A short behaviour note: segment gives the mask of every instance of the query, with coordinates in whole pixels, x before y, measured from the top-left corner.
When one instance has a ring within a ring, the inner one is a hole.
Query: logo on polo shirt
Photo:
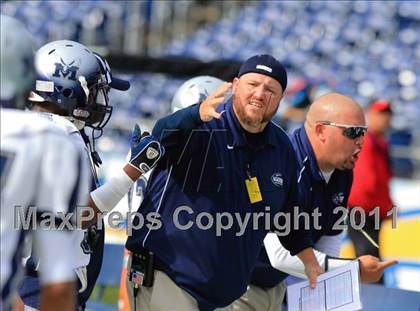
[[[333,194],[332,198],[332,202],[337,205],[339,205],[343,204],[344,200],[344,193],[342,192],[338,192],[340,193]]]
[[[282,174],[280,173],[275,173],[271,176],[271,180],[274,185],[278,187],[282,187],[283,185],[283,181]]]

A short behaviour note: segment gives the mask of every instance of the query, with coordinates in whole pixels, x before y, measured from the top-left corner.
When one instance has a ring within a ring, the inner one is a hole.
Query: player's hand
[[[385,269],[389,267],[398,263],[398,261],[394,260],[382,261],[378,258],[370,255],[365,255],[358,257],[360,264],[361,277],[361,281],[366,283],[377,282],[382,276]]]
[[[217,107],[224,102],[226,94],[232,87],[232,83],[228,82],[224,82],[217,90],[206,98],[200,105],[199,109],[200,119],[204,122],[210,121],[214,118],[219,119],[221,114],[216,111]]]
[[[159,160],[164,154],[164,149],[158,141],[151,135],[147,132],[141,133],[140,127],[137,123],[133,130],[131,138],[131,148],[130,153],[129,164],[141,173],[144,174],[153,168]]]

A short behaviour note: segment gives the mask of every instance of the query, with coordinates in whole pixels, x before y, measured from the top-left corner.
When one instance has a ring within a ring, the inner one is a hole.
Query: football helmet
[[[126,80],[119,78],[115,77],[111,72],[111,69],[106,59],[99,54],[94,52],[94,54],[100,66],[101,72],[105,77],[108,84],[111,88],[121,91],[127,91],[130,87],[130,82]]]
[[[35,90],[30,94],[29,100],[41,105],[44,101],[56,105],[59,109],[59,114],[67,117],[81,130],[85,125],[101,132],[103,128],[107,123],[112,113],[112,106],[109,105],[108,94],[110,87],[107,82],[106,78],[102,72],[97,59],[92,51],[85,46],[77,42],[65,40],[59,40],[47,44],[41,47],[35,54],[35,69],[36,73]]]
[[[194,104],[197,104],[203,101],[219,87],[223,84],[222,80],[215,77],[209,76],[197,76],[199,77],[192,78],[183,83],[177,91],[174,96],[171,105],[171,111],[174,112],[187,107]]]
[[[1,74],[0,79],[1,91],[0,93],[2,106],[7,106],[15,108],[24,108],[28,92],[34,87],[35,75],[33,64],[34,53],[36,49],[35,41],[32,36],[25,28],[23,24],[14,18],[2,14],[0,19],[1,23],[1,34],[0,55],[1,61],[0,66]]]

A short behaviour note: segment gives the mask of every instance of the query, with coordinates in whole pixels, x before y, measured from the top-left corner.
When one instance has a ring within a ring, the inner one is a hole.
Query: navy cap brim
[[[129,81],[114,77],[113,75],[111,78],[112,79],[109,85],[111,88],[122,91],[127,91],[130,87],[131,86]]]
[[[126,80],[115,77],[111,74],[111,70],[109,65],[105,58],[104,58],[99,54],[95,52],[93,53],[97,60],[100,67],[101,73],[105,75],[107,81],[109,86],[114,89],[124,91],[128,90],[130,87],[130,82]]]

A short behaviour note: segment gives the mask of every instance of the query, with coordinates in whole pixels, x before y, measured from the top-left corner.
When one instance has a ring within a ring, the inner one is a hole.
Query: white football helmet
[[[40,48],[35,55],[36,84],[34,90],[29,98],[30,101],[41,104],[44,102],[55,104],[61,111],[61,115],[66,116],[75,123],[80,129],[85,125],[97,130],[102,130],[109,120],[112,113],[112,108],[109,104],[108,97],[108,92],[110,88],[104,75],[102,74],[100,66],[94,53],[84,45],[77,42],[66,40],[61,40],[48,43]]]
[[[182,84],[175,94],[172,101],[171,106],[171,111],[174,112],[187,107],[191,105],[199,103],[203,101],[219,87],[223,84],[223,80],[210,76],[199,76],[188,80]]]

